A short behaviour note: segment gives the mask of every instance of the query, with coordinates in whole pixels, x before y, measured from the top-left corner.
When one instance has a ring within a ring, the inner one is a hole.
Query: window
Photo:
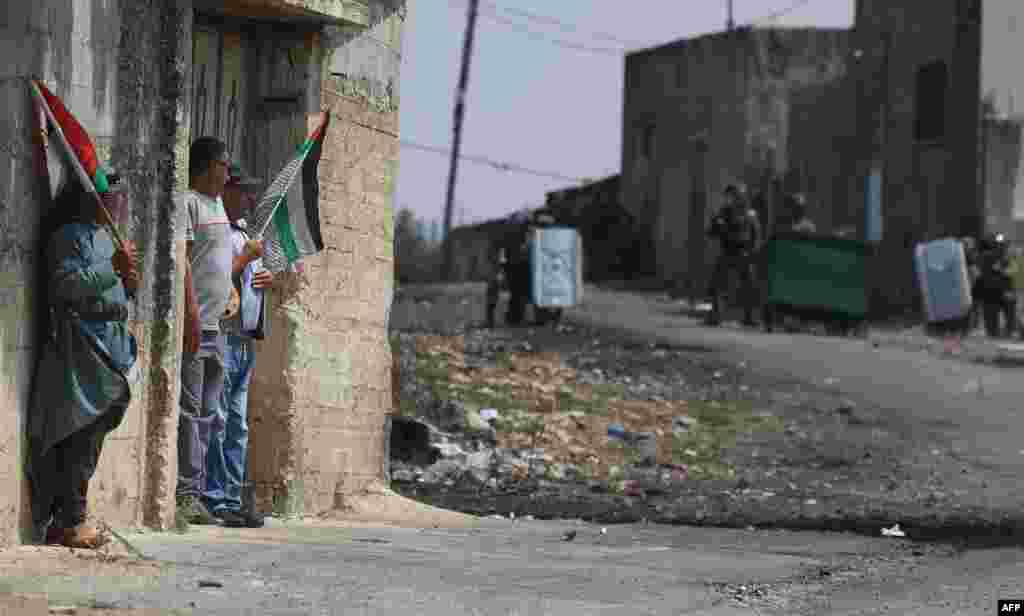
[[[945,118],[947,87],[948,76],[945,61],[934,61],[919,68],[916,77],[915,122],[915,140],[920,141],[935,141],[943,138],[945,131]]]

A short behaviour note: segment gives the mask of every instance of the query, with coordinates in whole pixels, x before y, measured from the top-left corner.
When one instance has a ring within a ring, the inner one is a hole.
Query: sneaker
[[[204,525],[216,525],[217,519],[212,515],[199,498],[187,496],[179,498],[178,505],[178,509],[179,517],[189,524]]]
[[[225,527],[234,528],[240,528],[245,526],[245,519],[238,512],[226,509],[221,509],[213,512],[213,514]]]

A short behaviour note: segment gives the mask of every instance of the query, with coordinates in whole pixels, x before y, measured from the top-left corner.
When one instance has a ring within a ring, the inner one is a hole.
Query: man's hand
[[[264,251],[262,241],[251,239],[246,241],[243,252],[245,257],[248,261],[252,261],[262,257]]]
[[[273,280],[273,274],[268,271],[264,270],[254,273],[253,276],[252,285],[254,289],[265,289],[271,287]]]
[[[111,259],[112,266],[114,270],[121,279],[125,287],[130,293],[134,293],[138,290],[139,284],[139,275],[137,269],[137,252],[134,243],[129,241],[125,241],[122,247],[117,249]]]

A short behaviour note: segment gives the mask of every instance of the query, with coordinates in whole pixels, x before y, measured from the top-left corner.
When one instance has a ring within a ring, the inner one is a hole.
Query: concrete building
[[[272,334],[261,346],[252,413],[253,476],[263,501],[283,512],[318,512],[344,505],[344,498],[385,477],[383,450],[385,416],[391,411],[390,358],[384,330],[392,285],[392,230],[390,197],[397,166],[397,86],[404,4],[396,0],[136,0],[119,4],[81,0],[6,2],[0,10],[0,49],[7,60],[0,72],[0,90],[8,110],[0,124],[3,192],[0,203],[0,369],[0,547],[23,540],[28,521],[23,438],[39,340],[35,328],[39,224],[45,205],[33,175],[30,101],[25,78],[38,75],[61,97],[97,140],[102,159],[110,161],[131,183],[132,211],[126,234],[140,245],[145,280],[131,321],[140,343],[144,376],[124,424],[109,440],[89,495],[93,510],[113,524],[166,528],[173,523],[181,330],[184,243],[182,223],[170,197],[187,185],[187,146],[201,134],[215,134],[227,140],[251,173],[270,178],[293,153],[308,129],[309,114],[325,109],[334,115],[321,168],[321,205],[326,251],[307,262],[304,271],[282,276],[273,294]]]
[[[654,254],[650,243],[651,231],[621,205],[621,175],[615,175],[585,185],[547,193],[545,209],[550,210],[558,223],[575,227],[580,233],[583,242],[584,258],[584,277],[587,281],[628,280],[654,275]]]
[[[790,170],[787,142],[790,133],[789,112],[794,92],[805,86],[831,82],[844,73],[847,57],[849,32],[842,30],[800,29],[739,29],[676,42],[627,55],[625,70],[622,170],[622,205],[653,230],[659,276],[678,289],[698,295],[705,291],[712,248],[705,238],[706,225],[719,203],[720,191],[729,181],[745,181],[758,198],[755,204],[765,221],[773,219],[779,184]]]
[[[998,230],[1018,239],[1024,238],[1017,230],[1024,213],[1020,144],[1022,109],[1017,101],[1024,79],[1014,67],[1018,25],[1024,23],[1024,5],[1013,0],[944,0],[940,2],[858,0],[852,46],[854,50],[847,83],[840,86],[851,105],[837,122],[858,135],[851,146],[857,160],[844,164],[849,178],[847,205],[863,237],[877,243],[877,258],[873,270],[875,309],[886,313],[915,307],[918,302],[912,262],[912,247],[920,241],[954,235],[958,236]],[[822,106],[813,125],[820,128],[837,121],[835,110]]]

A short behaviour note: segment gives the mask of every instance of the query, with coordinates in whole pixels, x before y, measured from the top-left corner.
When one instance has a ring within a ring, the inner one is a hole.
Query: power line
[[[512,163],[498,161],[481,156],[465,155],[460,154],[459,159],[488,166],[500,171],[512,172],[578,183],[582,183],[590,179],[567,176],[557,173],[531,169]],[[451,149],[423,144],[401,138],[397,133],[348,118],[337,116],[340,120],[398,139],[401,146],[411,149],[445,155],[451,155]]]
[[[585,45],[539,33],[522,24],[494,13],[481,13],[481,16],[493,22],[498,23],[525,34],[532,39],[541,41],[561,47],[590,53],[610,55],[621,57],[627,53],[625,49],[594,47]]]
[[[810,3],[812,0],[797,0],[786,8],[764,16],[747,21],[747,25],[752,25],[769,21],[774,21],[797,10]]]
[[[573,177],[553,172],[532,169],[513,163],[498,161],[483,156],[465,155],[460,155],[458,159],[492,167],[497,170],[554,179],[576,183],[583,183],[586,178]],[[451,149],[427,145],[401,139],[400,145],[407,148],[444,155],[451,155]]]
[[[583,34],[587,34],[592,38],[610,41],[629,47],[644,46],[648,43],[623,39],[615,35],[603,32],[582,29],[573,24],[560,19],[515,8],[503,7],[491,2],[481,2],[486,6],[495,11],[500,11],[519,16],[529,21],[557,26],[564,31]]]

